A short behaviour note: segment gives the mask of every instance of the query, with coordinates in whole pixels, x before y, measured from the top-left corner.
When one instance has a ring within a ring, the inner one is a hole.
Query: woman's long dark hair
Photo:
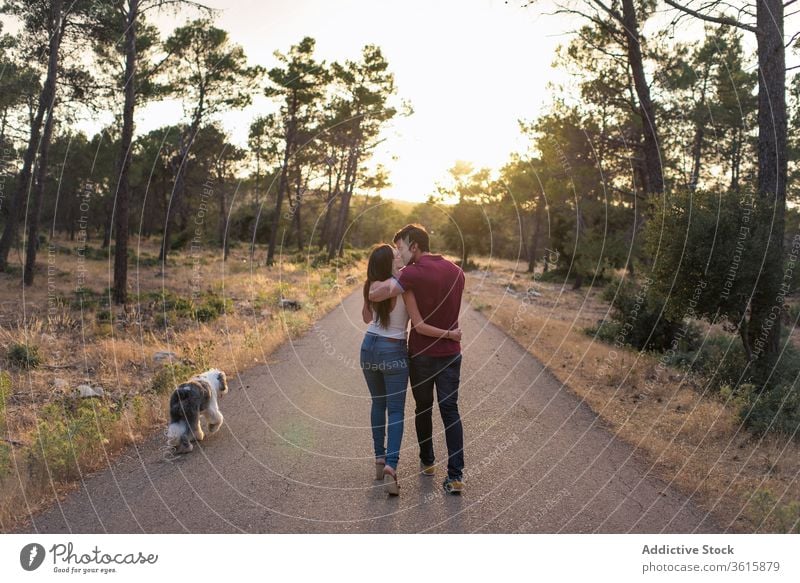
[[[391,298],[378,302],[370,302],[368,296],[371,283],[377,281],[383,281],[392,277],[392,269],[394,261],[394,251],[393,247],[387,244],[377,244],[371,251],[368,262],[367,275],[363,290],[364,300],[376,311],[380,325],[384,328],[388,328],[392,302]]]

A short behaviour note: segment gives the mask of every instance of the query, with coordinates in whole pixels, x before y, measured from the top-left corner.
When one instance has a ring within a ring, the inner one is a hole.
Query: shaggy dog
[[[187,453],[193,450],[192,440],[199,441],[204,440],[204,434],[200,426],[200,417],[204,416],[208,420],[208,433],[214,433],[219,430],[223,422],[223,416],[219,410],[218,399],[220,395],[229,392],[225,373],[217,369],[212,369],[194,377],[178,386],[173,392],[170,399],[170,423],[167,430],[167,444],[173,447],[176,453]]]

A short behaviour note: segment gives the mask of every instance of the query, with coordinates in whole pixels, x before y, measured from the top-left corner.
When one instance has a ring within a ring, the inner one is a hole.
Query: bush
[[[152,292],[147,296],[155,302],[155,308],[159,308],[165,312],[171,311],[180,316],[190,317],[193,307],[191,300],[181,296],[179,296],[168,290],[164,290],[161,292]]]
[[[800,502],[792,501],[786,504],[780,504],[770,490],[762,489],[755,492],[749,505],[749,515],[758,528],[765,529],[786,534],[800,534]],[[769,526],[765,525],[765,521],[773,523]]]
[[[180,250],[185,248],[191,241],[194,235],[194,231],[191,229],[187,229],[180,232],[172,237],[170,243],[170,250]]]
[[[335,256],[332,260],[328,261],[328,256],[327,251],[320,251],[315,254],[311,253],[304,257],[303,261],[309,260],[312,268],[316,268],[324,266],[329,266],[336,269],[344,269],[357,263],[362,260],[367,256],[365,252],[361,250],[348,248],[344,250],[342,257]]]
[[[158,325],[170,325],[173,320],[172,316],[207,322],[215,319],[224,313],[231,311],[233,305],[230,299],[224,298],[213,292],[207,292],[195,301],[189,298],[179,296],[169,291],[164,290],[163,292],[155,292],[149,295],[155,302],[155,308],[161,310],[156,315],[156,321]]]
[[[785,346],[783,352],[768,376],[766,383],[759,385],[746,395],[747,399],[740,411],[740,417],[746,426],[755,433],[775,432],[784,434],[800,441],[800,389],[797,385],[797,380],[800,373],[800,351],[787,339],[787,333],[783,333],[781,345]]]
[[[547,271],[537,275],[536,278],[538,281],[547,282],[562,283],[566,281],[568,277],[568,271],[564,268],[551,268]],[[570,276],[571,279],[574,279],[574,276]]]
[[[188,364],[182,363],[169,363],[160,368],[153,377],[151,384],[151,390],[158,394],[168,394],[179,384],[191,377],[196,372],[194,367]]]
[[[693,350],[699,345],[700,333],[699,328],[694,324],[668,320],[662,312],[663,304],[654,295],[647,293],[649,289],[627,280],[614,280],[602,291],[601,298],[607,301],[613,301],[610,321],[605,321],[596,328],[587,330],[588,333],[596,335],[601,340],[632,346],[640,350],[651,350],[664,351],[670,349],[681,351]]]
[[[759,435],[769,432],[782,433],[800,440],[800,434],[797,429],[800,425],[800,391],[796,386],[780,384],[772,387],[768,386],[760,391],[752,391],[739,413],[740,418],[749,429]]]
[[[7,444],[3,442],[0,442],[0,480],[2,480],[11,474],[11,447]]]
[[[12,383],[10,375],[4,371],[0,371],[0,433],[5,432],[5,421],[6,401],[11,393],[12,389]]]
[[[87,288],[82,287],[74,292],[74,298],[71,303],[71,307],[76,310],[82,310],[94,309],[101,306],[104,307],[109,307],[109,299],[108,294],[101,294]]]
[[[7,359],[9,364],[17,366],[21,368],[29,369],[38,367],[42,363],[42,359],[39,353],[38,346],[15,342],[10,345],[7,351]]]
[[[719,392],[722,397],[730,401],[738,408],[741,421],[756,434],[762,434],[769,431],[782,433],[800,438],[800,390],[793,383],[800,373],[800,351],[791,344],[786,344],[783,354],[776,364],[765,384],[755,385],[757,373],[753,366],[748,366],[748,360],[739,338],[732,335],[711,335],[696,351],[677,352],[666,363],[679,366],[708,380],[711,389]]]
[[[475,262],[468,258],[466,264],[461,264],[464,263],[460,260],[455,261],[455,264],[459,266],[464,272],[468,272],[473,271],[480,269],[480,266]]]
[[[80,462],[98,459],[104,447],[109,441],[107,437],[120,417],[119,413],[113,410],[111,405],[95,399],[83,399],[76,403],[68,401],[58,404],[52,403],[45,406],[40,413],[38,424],[38,446],[33,452],[53,479],[69,479],[77,477],[80,473]]]
[[[212,321],[227,312],[232,311],[232,301],[228,299],[211,292],[202,297],[202,302],[197,306],[194,312],[194,318],[199,321],[204,322]]]
[[[732,335],[715,334],[707,337],[704,342],[693,350],[677,350],[666,362],[670,365],[682,368],[707,379],[713,391],[718,391],[723,387],[738,387],[751,381],[750,372],[744,370],[747,365],[747,358],[739,338]]]
[[[6,417],[6,401],[11,392],[11,380],[9,375],[4,371],[0,371],[0,435],[6,435],[7,428]],[[9,445],[4,442],[0,442],[0,479],[4,478],[10,471],[11,454],[11,449]]]

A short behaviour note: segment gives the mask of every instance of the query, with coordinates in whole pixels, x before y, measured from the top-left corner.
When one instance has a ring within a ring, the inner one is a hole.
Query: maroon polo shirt
[[[403,268],[400,272],[398,281],[403,291],[414,291],[420,314],[427,324],[444,329],[454,329],[458,327],[458,319],[465,282],[464,272],[460,268],[440,255],[427,254],[420,257],[418,261]],[[414,356],[422,354],[431,356],[444,357],[459,354],[461,350],[460,343],[453,340],[423,336],[412,329],[409,336],[409,355]]]

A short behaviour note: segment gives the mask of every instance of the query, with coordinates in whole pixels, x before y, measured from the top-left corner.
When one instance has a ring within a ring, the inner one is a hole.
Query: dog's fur
[[[176,453],[189,453],[193,448],[191,441],[202,441],[205,436],[200,425],[200,418],[205,417],[208,422],[208,433],[215,433],[222,426],[223,416],[219,409],[218,400],[219,396],[228,392],[228,387],[225,373],[217,369],[211,369],[178,386],[173,392],[170,399],[170,423],[167,430],[167,443],[174,448]]]

